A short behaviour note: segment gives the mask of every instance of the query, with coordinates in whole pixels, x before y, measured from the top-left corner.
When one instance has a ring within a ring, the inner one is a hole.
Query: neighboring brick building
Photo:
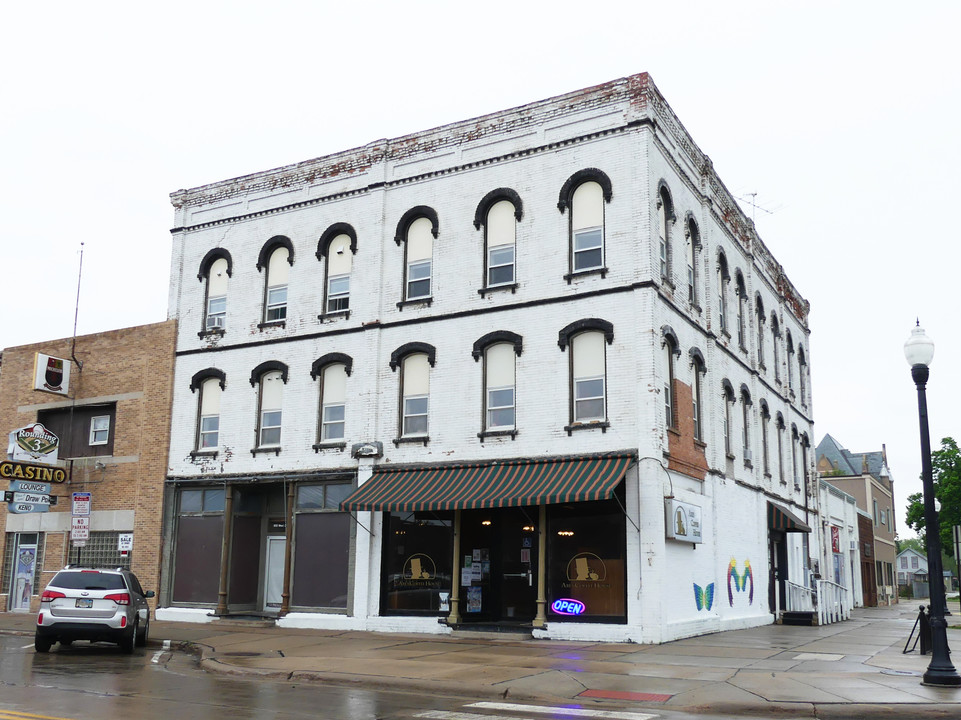
[[[817,470],[826,481],[854,497],[858,508],[868,514],[872,521],[872,534],[861,534],[862,542],[871,540],[874,571],[867,575],[875,580],[875,593],[865,592],[865,605],[871,604],[871,595],[876,595],[875,604],[893,604],[898,602],[898,591],[895,573],[896,545],[896,526],[894,506],[893,479],[887,464],[885,446],[879,451],[864,453],[851,452],[842,446],[831,435],[825,435],[816,448]]]
[[[6,433],[38,421],[60,438],[59,465],[67,470],[67,481],[52,488],[59,502],[46,513],[14,514],[3,504],[0,517],[5,525],[2,586],[3,610],[36,611],[40,592],[56,570],[78,559],[78,549],[70,547],[71,493],[91,492],[90,539],[79,551],[79,563],[128,565],[138,576],[146,589],[158,589],[162,538],[163,485],[169,448],[171,395],[176,321],[170,321],[4,349],[0,384],[0,428]],[[68,397],[33,389],[37,353],[67,359],[71,366]],[[9,594],[14,574],[15,549],[35,548],[35,575],[16,599]],[[133,533],[132,552],[125,558],[117,551],[120,533]],[[82,369],[69,360],[72,356],[82,364]]]
[[[179,320],[166,526],[171,541],[161,596],[161,617],[205,620],[211,612],[276,614],[283,625],[439,632],[494,623],[527,626],[538,636],[651,642],[771,621],[789,582],[809,588],[809,559],[820,557],[816,487],[811,479],[807,306],[646,73],[517,108],[249,176],[176,192],[169,312]]]

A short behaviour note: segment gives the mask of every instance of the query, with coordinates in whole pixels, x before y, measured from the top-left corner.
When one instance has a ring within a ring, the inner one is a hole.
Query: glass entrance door
[[[461,519],[461,577],[456,579],[461,583],[462,615],[465,622],[507,622],[530,623],[536,612],[537,545],[536,508],[506,508],[499,509],[463,511]]]
[[[30,611],[31,596],[36,593],[33,585],[37,559],[37,533],[21,533],[16,535],[16,541],[10,599],[10,611],[26,613]]]

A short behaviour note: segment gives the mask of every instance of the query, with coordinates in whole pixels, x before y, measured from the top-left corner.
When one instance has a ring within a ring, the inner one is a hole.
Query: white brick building
[[[779,579],[808,584],[808,559],[820,557],[817,534],[798,533],[816,522],[817,496],[811,476],[807,306],[645,73],[529,105],[249,176],[176,192],[170,311],[179,321],[167,511],[169,546],[160,617],[268,612],[287,625],[447,632],[449,627],[519,624],[542,636],[659,642],[703,632],[766,623],[783,603],[770,580],[769,564],[779,566]],[[667,506],[683,527],[666,527]],[[689,540],[666,537],[676,528]]]

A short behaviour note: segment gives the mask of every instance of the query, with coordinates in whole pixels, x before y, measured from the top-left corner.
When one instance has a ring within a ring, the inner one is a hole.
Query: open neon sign
[[[558,614],[569,615],[580,615],[584,613],[586,609],[586,605],[582,602],[578,600],[562,598],[554,601],[551,606],[552,611]]]

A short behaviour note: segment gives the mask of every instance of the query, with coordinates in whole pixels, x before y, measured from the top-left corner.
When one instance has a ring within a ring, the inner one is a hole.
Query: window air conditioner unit
[[[850,550],[853,551],[857,550],[857,541],[850,541]]]
[[[743,448],[744,456],[744,461],[748,462],[752,461],[753,457],[752,450],[748,447]]]
[[[209,316],[207,319],[207,329],[223,328],[225,324],[225,318],[222,316]]]

